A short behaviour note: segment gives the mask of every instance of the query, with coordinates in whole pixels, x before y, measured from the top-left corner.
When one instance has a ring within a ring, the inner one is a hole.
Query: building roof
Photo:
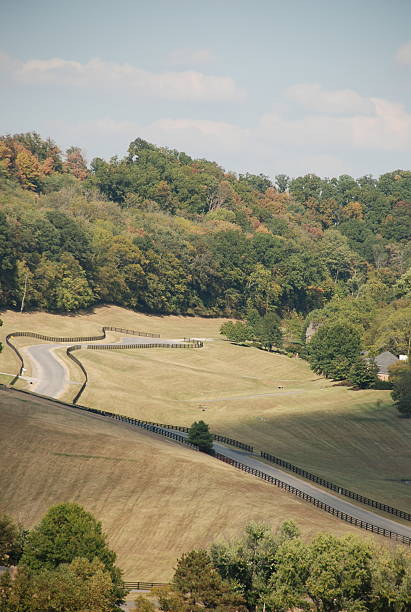
[[[388,368],[399,360],[397,356],[388,351],[386,351],[376,356],[374,360],[378,368],[378,374],[388,374]]]

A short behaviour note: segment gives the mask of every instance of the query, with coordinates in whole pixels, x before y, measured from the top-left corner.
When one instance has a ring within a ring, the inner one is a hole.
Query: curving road
[[[295,487],[341,511],[359,519],[411,538],[411,527],[402,524],[344,500],[331,493],[276,467],[266,464],[255,455],[241,450],[230,448],[216,442],[214,446],[215,450],[228,457],[273,476]],[[36,392],[54,398],[60,397],[69,382],[69,373],[63,362],[59,360],[54,349],[64,346],[70,346],[70,344],[42,344],[28,347],[24,350],[32,363],[33,371],[33,378],[38,380],[30,389]],[[116,344],[121,344],[127,349],[127,345],[136,343],[136,338],[125,338]],[[138,344],[151,344],[153,340],[138,338]],[[156,339],[155,342],[167,344],[176,343],[176,340],[162,340]],[[87,347],[87,343],[81,346]]]
[[[32,367],[32,377],[35,381],[31,390],[43,395],[46,395],[53,398],[58,398],[64,391],[69,381],[69,373],[67,368],[63,362],[59,359],[55,353],[55,349],[64,346],[69,346],[69,344],[65,345],[61,344],[41,344],[32,346],[25,348],[25,354],[29,357]]]
[[[63,394],[70,381],[69,371],[64,362],[56,355],[55,349],[70,346],[74,343],[51,343],[28,346],[23,350],[28,357],[32,366],[32,376],[34,382],[30,389],[35,392],[44,395],[57,399]],[[111,344],[121,345],[126,349],[129,344],[162,344],[166,345],[179,343],[183,344],[182,340],[139,337],[126,337],[117,342]],[[80,344],[83,348],[87,348],[91,343]]]

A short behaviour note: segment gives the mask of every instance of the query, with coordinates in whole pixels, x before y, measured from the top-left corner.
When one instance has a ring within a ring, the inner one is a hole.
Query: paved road
[[[214,441],[214,449],[218,452],[228,457],[273,476],[295,487],[341,511],[359,519],[411,538],[411,527],[402,524],[361,507],[344,500],[310,483],[276,467],[267,464],[260,460],[257,456],[242,450],[227,447]],[[186,436],[187,434],[179,432],[180,435]]]
[[[46,395],[52,398],[57,398],[61,396],[70,382],[69,372],[63,361],[59,360],[55,353],[55,348],[71,346],[74,343],[49,343],[30,346],[25,348],[24,351],[29,358],[32,365],[32,377],[34,381],[29,389],[43,395]],[[139,337],[136,336],[124,338],[120,341],[112,344],[123,345],[125,349],[129,344],[170,344],[183,343],[183,340],[153,338]],[[86,343],[81,345],[84,349],[92,343]]]
[[[319,488],[314,485],[276,467],[268,465],[260,460],[256,456],[241,450],[229,448],[221,444],[214,442],[215,450],[227,456],[275,477],[298,488],[337,509],[357,518],[400,534],[411,537],[411,528],[374,513],[369,510],[355,505]],[[43,344],[29,347],[25,349],[33,365],[33,376],[38,379],[37,384],[33,385],[32,390],[45,395],[56,398],[63,392],[69,381],[68,372],[63,364],[56,357],[54,349],[60,346],[68,346],[60,344]],[[126,338],[127,342],[120,341],[125,347],[132,342],[136,343],[136,338]],[[138,337],[138,343],[150,344],[150,339],[145,339],[142,343]],[[176,340],[162,340],[161,342],[167,344]],[[156,343],[160,339],[155,339]]]
[[[25,352],[28,356],[32,365],[32,377],[36,380],[30,389],[38,393],[54,398],[58,398],[64,391],[69,381],[69,375],[66,367],[57,357],[54,350],[62,346],[70,346],[59,344],[42,344],[26,347]]]

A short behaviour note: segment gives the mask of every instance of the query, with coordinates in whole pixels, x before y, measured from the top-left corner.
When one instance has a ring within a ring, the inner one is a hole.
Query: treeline
[[[404,549],[383,549],[355,536],[338,537],[327,534],[317,535],[309,544],[299,536],[298,530],[292,521],[286,521],[274,535],[267,526],[252,523],[247,526],[241,538],[227,543],[213,545],[210,550],[195,550],[182,556],[178,562],[171,586],[155,590],[161,610],[172,612],[190,612],[197,609],[230,612],[262,611],[269,612],[310,611],[337,612],[409,612],[411,604],[411,555]],[[157,608],[143,597],[139,597],[136,603],[139,611],[154,612]]]
[[[177,562],[171,585],[154,590],[155,602],[143,596],[137,597],[135,609],[141,612],[151,612],[159,609],[170,612],[190,612],[197,610],[224,612],[294,612],[306,610],[329,612],[409,612],[411,604],[411,552],[402,546],[383,547],[353,535],[338,537],[328,534],[319,534],[308,542],[300,536],[297,526],[291,521],[285,521],[275,534],[265,524],[249,523],[240,538],[227,542],[217,542],[207,550],[194,550],[183,555]],[[76,504],[66,503],[52,507],[32,531],[26,531],[7,516],[0,516],[0,563],[11,568],[0,577],[0,612],[60,612],[119,612],[126,593],[119,570],[115,564],[115,554],[109,549],[100,524],[92,515]]]
[[[367,346],[385,334],[380,329],[389,317],[407,305],[411,288],[410,271],[411,171],[395,171],[374,179],[368,176],[356,180],[348,176],[323,180],[313,174],[293,179],[281,174],[273,181],[262,175],[228,173],[211,161],[193,159],[184,153],[154,146],[140,139],[133,141],[124,159],[94,159],[88,168],[79,148],[71,147],[64,155],[51,140],[44,140],[34,133],[0,137],[0,307],[20,308],[24,298],[24,308],[71,312],[101,303],[112,303],[148,312],[215,316],[222,315],[242,318],[254,310],[262,317],[273,311],[282,319],[286,338],[300,342],[307,314],[315,324],[339,315],[360,326]]]

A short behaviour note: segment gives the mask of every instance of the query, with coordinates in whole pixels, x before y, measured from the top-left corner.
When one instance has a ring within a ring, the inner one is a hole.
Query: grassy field
[[[407,510],[411,504],[411,486],[401,481],[411,479],[411,421],[398,418],[387,391],[354,391],[314,375],[304,361],[264,352],[257,349],[235,346],[221,339],[218,332],[222,320],[181,317],[156,317],[138,314],[116,307],[105,307],[96,310],[95,314],[70,317],[42,314],[24,315],[5,313],[2,317],[8,329],[35,329],[49,333],[95,333],[103,323],[162,333],[163,337],[176,338],[187,336],[211,338],[202,350],[151,349],[134,351],[108,352],[81,351],[76,353],[87,367],[90,383],[81,400],[84,404],[154,421],[187,425],[200,418],[209,423],[213,430],[254,444],[257,448],[287,459],[320,475],[369,496]],[[6,363],[16,358],[5,352]],[[72,386],[65,395],[68,400],[73,394]],[[72,380],[79,380],[77,372],[72,372]],[[2,364],[1,371],[8,371]]]
[[[170,579],[177,558],[185,551],[210,545],[214,540],[234,537],[249,520],[263,521],[275,528],[285,519],[294,518],[307,536],[324,529],[337,534],[359,531],[286,493],[205,455],[139,430],[62,407],[52,401],[36,399],[10,391],[0,391],[0,464],[0,512],[7,512],[30,527],[37,523],[50,505],[67,501],[78,502],[101,520],[127,579],[165,581]]]

